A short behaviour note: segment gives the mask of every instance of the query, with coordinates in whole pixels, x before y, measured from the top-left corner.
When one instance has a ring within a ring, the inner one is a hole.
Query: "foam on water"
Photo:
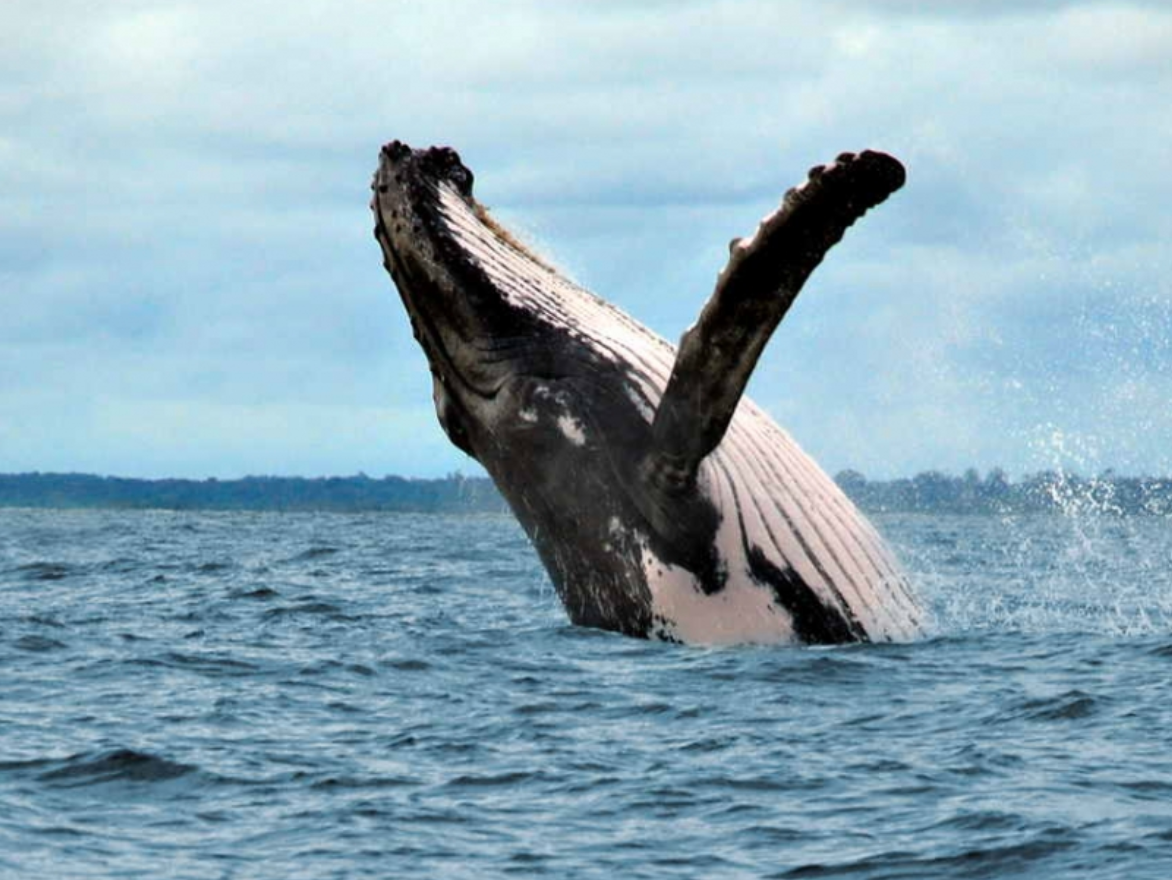
[[[811,649],[702,649],[639,641],[570,626],[519,528],[506,517],[0,511],[0,876],[218,877],[305,878],[376,876],[504,877],[1161,877],[1172,864],[1172,771],[1165,731],[1172,729],[1172,533],[1167,520],[1082,514],[1072,517],[879,517],[937,615],[938,633],[918,643]]]

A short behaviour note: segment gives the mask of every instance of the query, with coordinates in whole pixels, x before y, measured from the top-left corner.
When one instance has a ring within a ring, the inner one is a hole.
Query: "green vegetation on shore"
[[[439,479],[414,479],[392,476],[376,479],[364,475],[322,478],[280,477],[248,477],[233,480],[135,479],[78,474],[0,474],[0,507],[316,511],[504,512],[507,506],[489,479],[455,474]],[[837,482],[862,509],[873,512],[1012,513],[1045,512],[1128,514],[1172,516],[1172,478],[1122,477],[1109,473],[1091,479],[1055,472],[1037,473],[1013,482],[998,468],[982,476],[972,468],[959,478],[931,470],[911,478],[875,481],[849,469],[836,475]]]
[[[958,477],[935,471],[923,472],[914,477],[872,482],[856,471],[843,471],[836,475],[836,482],[862,509],[869,511],[1003,514],[1017,513],[1060,512],[1069,514],[1172,515],[1172,478],[1124,477],[1109,472],[1089,478],[1056,471],[1038,472],[1012,482],[1002,469],[993,469],[983,477],[973,468]]]
[[[0,475],[0,506],[42,508],[187,509],[222,510],[337,511],[492,512],[507,511],[505,503],[488,478],[453,475],[440,479],[411,479],[393,476],[377,479],[364,476],[316,478],[252,476],[233,480],[135,479],[77,474],[34,474]]]

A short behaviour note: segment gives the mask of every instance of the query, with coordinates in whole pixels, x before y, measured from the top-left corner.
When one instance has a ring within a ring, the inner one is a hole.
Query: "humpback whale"
[[[743,391],[765,345],[812,271],[857,219],[903,185],[905,172],[898,160],[880,152],[845,153],[813,170],[749,236],[731,241],[729,259],[697,321],[674,347],[619,309],[568,279],[518,242],[473,196],[473,174],[450,147],[414,149],[397,140],[381,148],[371,204],[382,257],[429,363],[437,418],[451,442],[483,465],[527,533],[573,623],[641,637],[700,644],[769,643],[835,643],[904,640],[920,635],[926,617],[896,559],[876,530],[829,477]]]

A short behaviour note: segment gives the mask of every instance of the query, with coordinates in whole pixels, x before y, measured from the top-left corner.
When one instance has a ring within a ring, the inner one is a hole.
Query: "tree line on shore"
[[[320,478],[254,476],[228,480],[140,479],[79,474],[27,473],[0,475],[0,506],[42,508],[74,508],[326,511],[499,512],[508,509],[490,479],[453,474],[440,479],[414,479],[390,476],[378,480],[364,475]]]
[[[1085,477],[1058,471],[1044,471],[1027,475],[1014,482],[1001,468],[994,468],[984,476],[971,467],[960,477],[936,471],[923,472],[911,478],[873,481],[854,470],[841,471],[835,478],[840,487],[865,511],[1001,514],[1055,512],[1077,515],[1087,514],[1172,516],[1172,478],[1121,476],[1109,471],[1094,477]]]
[[[0,507],[314,511],[505,512],[508,507],[489,478],[454,474],[436,480],[388,476],[378,479],[364,475],[318,478],[254,476],[231,480],[139,479],[78,474],[28,473],[0,475]],[[959,477],[931,470],[909,478],[872,481],[853,469],[840,472],[835,478],[840,487],[864,510],[875,512],[1007,514],[1049,512],[1172,516],[1172,478],[1122,477],[1109,472],[1090,479],[1051,470],[1012,480],[999,468],[982,475],[972,468]]]

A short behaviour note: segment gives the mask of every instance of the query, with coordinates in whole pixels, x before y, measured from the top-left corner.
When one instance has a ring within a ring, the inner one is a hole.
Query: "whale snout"
[[[381,155],[384,160],[396,161],[410,155],[413,151],[409,146],[401,141],[396,139],[384,145],[381,150]]]
[[[414,185],[447,183],[464,197],[471,197],[474,175],[463,163],[457,151],[447,146],[432,147],[417,150],[397,139],[384,145],[380,150],[379,163],[375,179],[375,189],[380,193],[387,193],[392,185],[406,187]]]

